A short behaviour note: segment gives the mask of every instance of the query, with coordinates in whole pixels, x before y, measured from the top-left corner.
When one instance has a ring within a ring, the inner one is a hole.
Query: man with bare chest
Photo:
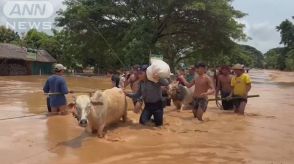
[[[221,97],[221,98],[225,98],[229,96],[232,90],[231,85],[231,80],[232,78],[230,74],[231,71],[229,66],[224,66],[220,68],[220,73],[217,78],[216,96],[217,98],[220,91]],[[224,110],[232,110],[233,108],[233,101],[231,100],[222,100],[222,106]]]
[[[200,63],[196,65],[198,77],[195,79],[190,83],[187,82],[183,76],[182,79],[187,87],[189,88],[195,85],[195,88],[193,96],[194,97],[194,101],[193,105],[194,107],[193,111],[194,117],[201,121],[203,121],[203,119],[202,117],[204,112],[206,111],[208,102],[208,95],[211,95],[215,93],[214,85],[211,79],[206,73],[206,65],[202,63]]]
[[[139,65],[135,65],[133,68],[133,70],[131,74],[127,79],[125,82],[124,87],[125,85],[125,89],[128,85],[130,85],[132,92],[135,93],[138,91],[139,87],[139,82],[140,82],[138,77],[138,73]]]

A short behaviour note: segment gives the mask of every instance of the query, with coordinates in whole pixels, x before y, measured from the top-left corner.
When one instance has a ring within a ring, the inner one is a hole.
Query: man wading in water
[[[220,68],[220,73],[217,77],[217,85],[216,92],[216,96],[217,98],[220,91],[221,97],[222,98],[226,98],[230,96],[232,90],[231,86],[231,82],[232,76],[231,78],[230,71],[231,71],[229,66],[224,66]],[[231,100],[222,100],[222,106],[224,110],[232,110],[233,108],[233,101]]]
[[[133,65],[133,68],[132,72],[128,78],[127,76],[124,86],[125,89],[128,85],[130,85],[132,92],[135,93],[138,91],[139,85],[138,70],[141,68],[139,68],[140,66],[139,65],[135,65],[134,67]]]
[[[184,81],[185,85],[189,88],[193,86],[195,83],[195,88],[193,98],[194,96],[194,100],[193,104],[194,108],[193,111],[194,117],[201,121],[203,121],[203,119],[202,117],[204,112],[206,111],[208,102],[208,95],[210,95],[214,94],[215,91],[213,82],[212,81],[208,75],[206,73],[206,65],[202,63],[200,63],[196,65],[198,77],[190,83],[189,84],[183,76],[180,78]]]
[[[43,89],[44,93],[61,93],[57,95],[51,95],[49,99],[49,103],[51,108],[51,112],[54,114],[58,114],[56,113],[63,115],[67,114],[67,110],[66,112],[67,107],[67,103],[66,99],[65,94],[72,93],[72,91],[69,92],[64,78],[62,77],[64,73],[64,70],[66,70],[66,66],[65,68],[62,64],[56,64],[54,67],[55,75],[50,76],[46,82]]]
[[[232,69],[233,69],[236,76],[232,78],[231,83],[232,89],[231,96],[234,97],[240,97],[242,98],[235,99],[233,100],[235,108],[235,113],[237,113],[241,115],[244,115],[245,108],[247,103],[247,98],[249,90],[250,92],[251,86],[251,80],[249,75],[245,73],[244,74],[244,70],[243,65],[239,64],[235,64],[237,65],[234,65]]]
[[[141,69],[139,65],[134,65],[133,68],[132,72],[128,78],[127,76],[123,89],[124,89],[129,85],[130,85],[132,92],[133,93],[137,93],[137,92],[139,88],[139,84],[141,79],[140,80],[139,75],[140,69]],[[137,100],[136,99],[132,99],[134,106],[139,105],[140,107],[140,104],[137,104]]]
[[[164,104],[162,95],[162,91],[161,87],[164,86],[168,86],[169,82],[165,79],[159,79],[159,77],[154,75],[154,79],[156,79],[160,82],[156,83],[151,81],[147,79],[146,71],[148,66],[149,65],[145,65],[143,66],[142,66],[138,73],[139,79],[140,80],[139,87],[138,91],[135,93],[129,94],[131,93],[125,93],[126,95],[127,96],[133,99],[136,99],[136,101],[143,101],[145,105],[144,109],[141,114],[140,119],[140,124],[145,125],[149,122],[151,121],[151,117],[153,116],[154,117],[154,121],[156,126],[162,126],[163,124],[163,116],[164,110],[163,112]]]

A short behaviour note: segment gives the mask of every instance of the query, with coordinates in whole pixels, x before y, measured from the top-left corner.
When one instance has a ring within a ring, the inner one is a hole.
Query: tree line
[[[284,47],[274,48],[270,50],[264,54],[265,58],[265,67],[271,69],[276,69],[293,71],[294,69],[294,23],[287,19],[285,21],[281,22],[281,23],[277,28],[277,29],[280,33],[281,37],[281,41],[280,43],[284,45]],[[294,17],[291,18],[294,20]]]
[[[96,71],[102,72],[122,68],[130,68],[132,65],[149,63],[149,57],[153,55],[161,55],[173,70],[180,66],[187,66],[200,61],[208,63],[211,67],[227,64],[240,63],[250,67],[284,69],[290,69],[286,66],[293,66],[288,59],[291,55],[287,54],[290,52],[289,34],[282,35],[282,42],[287,47],[283,48],[283,53],[287,51],[286,55],[282,55],[281,50],[274,50],[269,54],[263,54],[255,48],[247,45],[240,45],[236,42],[249,38],[243,33],[244,25],[236,21],[246,15],[246,14],[233,8],[230,0],[150,0],[146,1],[140,0],[67,0],[63,3],[67,6],[65,10],[60,10],[56,19],[56,25],[62,30],[53,30],[52,36],[34,29],[29,31],[23,36],[20,37],[17,33],[4,27],[0,27],[0,42],[12,43],[36,49],[45,49],[51,54],[60,62],[73,69],[80,67],[94,67]],[[287,20],[289,22],[279,26],[278,30],[284,34],[285,30],[289,30],[291,22]],[[284,60],[284,67],[277,67],[281,62],[273,63],[279,60]]]

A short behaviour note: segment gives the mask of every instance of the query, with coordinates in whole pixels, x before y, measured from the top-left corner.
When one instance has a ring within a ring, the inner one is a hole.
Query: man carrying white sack
[[[164,105],[161,86],[168,86],[169,83],[168,80],[160,78],[158,74],[154,73],[152,77],[153,82],[147,78],[146,71],[148,67],[146,64],[139,69],[138,74],[140,81],[139,86],[139,90],[135,93],[131,94],[126,92],[126,96],[131,97],[129,98],[140,100],[138,101],[143,101],[145,105],[143,112],[141,113],[140,120],[140,124],[145,125],[150,121],[152,116],[154,117],[154,122],[157,127],[163,125],[163,111]]]

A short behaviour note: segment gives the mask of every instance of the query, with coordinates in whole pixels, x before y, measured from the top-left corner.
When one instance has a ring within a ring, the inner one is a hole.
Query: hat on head
[[[244,66],[240,64],[236,64],[231,68],[234,70],[243,70],[244,68]]]
[[[55,71],[67,70],[65,69],[68,69],[61,64],[56,64],[54,67]]]

